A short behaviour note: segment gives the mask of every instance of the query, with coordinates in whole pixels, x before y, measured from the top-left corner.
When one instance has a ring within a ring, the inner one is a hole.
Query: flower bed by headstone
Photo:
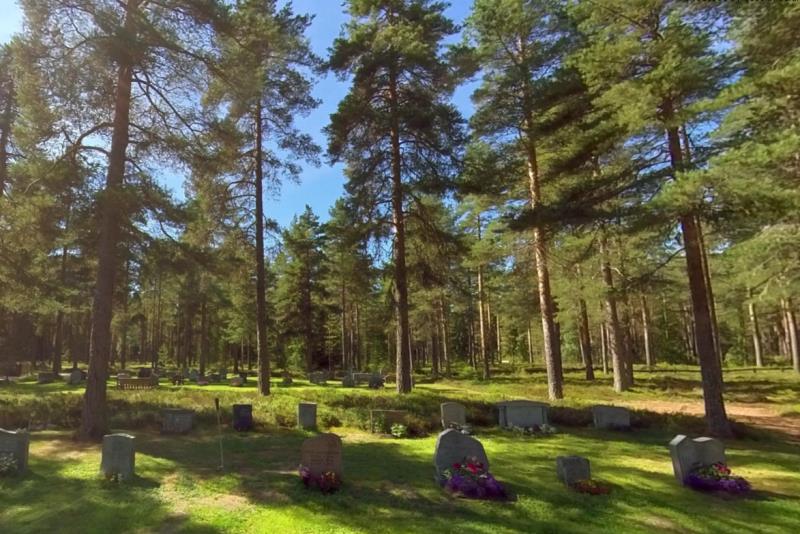
[[[735,476],[730,469],[725,463],[719,462],[708,466],[703,466],[696,468],[690,472],[685,481],[686,485],[696,490],[712,492],[723,492],[731,494],[740,495],[748,493],[751,489],[749,482],[744,478],[740,476]]]
[[[486,468],[482,462],[473,456],[453,464],[451,468],[444,470],[443,475],[443,485],[446,490],[454,494],[465,498],[499,500],[505,500],[508,496],[505,489]]]

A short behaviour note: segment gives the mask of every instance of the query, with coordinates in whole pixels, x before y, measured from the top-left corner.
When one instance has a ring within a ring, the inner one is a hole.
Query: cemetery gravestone
[[[230,386],[240,387],[244,385],[244,379],[241,378],[243,377],[235,376],[237,377],[232,377],[229,382]]]
[[[0,429],[0,455],[10,455],[14,460],[16,464],[16,470],[19,475],[27,470],[29,451],[30,436],[27,430],[12,431]]]
[[[135,463],[135,440],[134,436],[123,434],[110,434],[103,437],[101,468],[101,472],[107,478],[118,477],[122,480],[128,480],[134,477]]]
[[[342,386],[344,387],[351,388],[356,386],[356,381],[353,374],[351,373],[347,373],[343,376],[342,381]]]
[[[675,477],[683,485],[687,477],[694,469],[711,465],[715,463],[726,463],[724,445],[720,441],[713,438],[703,437],[691,439],[684,435],[677,435],[669,444],[669,448]]]
[[[166,409],[162,411],[162,432],[168,434],[182,434],[190,432],[193,426],[194,411],[186,409]]]
[[[131,374],[128,372],[119,372],[117,375],[117,379],[126,379],[131,378]]]
[[[578,456],[559,456],[556,460],[556,468],[558,477],[565,485],[570,486],[581,480],[590,480],[590,464],[588,459]]]
[[[466,425],[466,409],[462,404],[454,402],[446,402],[441,404],[441,421],[444,429],[450,428],[452,424],[458,427],[462,427]]]
[[[37,383],[40,384],[45,384],[52,383],[55,379],[55,375],[50,372],[38,372]]]
[[[599,405],[592,407],[594,426],[601,429],[612,429],[621,430],[630,428],[630,413],[628,409],[622,407]]]
[[[371,389],[379,389],[384,387],[384,380],[380,373],[371,373],[368,383],[368,387]]]
[[[514,400],[501,402],[497,404],[498,412],[498,420],[499,426],[503,428],[512,427],[520,427],[524,428],[539,427],[543,425],[549,424],[548,411],[549,406],[544,403],[526,400]]]
[[[476,439],[470,436],[463,434],[459,431],[451,428],[440,433],[436,441],[434,457],[434,464],[436,471],[436,479],[440,484],[443,480],[445,470],[451,468],[453,464],[461,462],[466,458],[475,458],[482,463],[487,471],[489,470],[489,463],[483,445]]]
[[[252,413],[252,404],[233,404],[233,426],[236,431],[251,431],[254,425]]]
[[[149,378],[153,375],[153,370],[150,368],[141,368],[138,370],[137,377],[140,378]]]
[[[83,379],[83,372],[77,369],[73,369],[68,375],[66,381],[68,385],[79,385]]]
[[[313,384],[321,385],[325,385],[327,380],[326,373],[320,371],[316,371],[309,374],[309,381]]]
[[[372,433],[378,432],[390,432],[393,424],[406,424],[407,412],[403,410],[370,410],[370,429]]]
[[[325,433],[305,440],[301,447],[301,465],[309,469],[312,475],[318,476],[328,472],[334,472],[341,480],[343,471],[342,462],[342,446],[340,437],[332,433]]]
[[[308,403],[302,402],[298,404],[298,414],[297,418],[299,428],[306,430],[311,430],[316,429],[317,403]]]

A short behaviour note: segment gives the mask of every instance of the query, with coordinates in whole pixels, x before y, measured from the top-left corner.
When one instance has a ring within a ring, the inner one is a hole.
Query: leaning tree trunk
[[[713,326],[707,281],[703,267],[702,250],[696,216],[692,213],[688,213],[678,218],[683,237],[689,285],[695,325],[695,340],[700,367],[707,425],[710,433],[722,437],[732,436],[732,432],[726,413],[723,396],[723,381],[721,365],[715,349]],[[668,127],[667,136],[671,167],[674,175],[683,168],[683,161],[678,130],[674,127]],[[668,119],[673,115],[671,107],[668,102],[664,112]]]
[[[547,245],[544,229],[538,225],[533,228],[533,244],[536,267],[538,291],[543,335],[543,355],[546,368],[548,384],[548,395],[551,400],[563,399],[562,374],[559,340],[555,325],[555,305],[551,292]],[[535,209],[541,202],[541,189],[536,149],[530,132],[527,139],[526,162],[528,175],[529,201],[531,209]],[[526,120],[526,126],[532,130],[533,120],[529,111]]]
[[[129,131],[132,81],[133,71],[132,58],[126,54],[120,54],[117,77],[111,145],[109,156],[105,187],[100,199],[100,212],[98,233],[97,270],[92,309],[88,376],[78,437],[85,440],[100,440],[108,431],[108,417],[106,404],[108,364],[111,347],[111,326],[115,277],[118,262],[117,251],[123,210],[122,201],[127,147],[129,143]],[[127,35],[134,35],[139,0],[129,0],[126,7],[124,27]]]
[[[394,251],[394,301],[397,327],[396,368],[396,387],[398,393],[409,393],[412,388],[412,368],[410,348],[410,329],[408,303],[408,291],[405,242],[405,225],[401,160],[399,106],[399,99],[397,91],[397,79],[395,70],[391,69],[389,79],[389,88],[391,123],[391,151],[392,203],[393,223],[395,231],[393,253]]]
[[[267,344],[266,289],[266,280],[264,250],[263,169],[264,162],[263,147],[263,127],[262,108],[259,101],[255,111],[256,140],[255,153],[255,178],[256,260],[256,312],[258,383],[259,394],[265,396],[270,394],[270,362]]]

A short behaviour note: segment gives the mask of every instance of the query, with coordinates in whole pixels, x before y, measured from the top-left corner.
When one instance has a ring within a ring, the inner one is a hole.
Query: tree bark
[[[263,168],[264,163],[263,148],[263,126],[262,107],[260,101],[256,106],[254,119],[256,128],[255,155],[255,186],[256,260],[256,324],[257,346],[258,382],[259,395],[266,396],[270,394],[270,359],[268,354],[266,304],[266,279],[264,249]]]
[[[587,308],[585,300],[581,297],[579,300],[579,313],[580,317],[579,326],[579,336],[581,353],[584,361],[586,377],[587,380],[594,380],[594,375],[591,340],[589,328]]]
[[[763,355],[761,337],[757,313],[755,304],[752,298],[752,291],[749,291],[750,301],[748,305],[749,318],[751,327],[752,337],[756,367],[760,368],[763,367]]]
[[[484,298],[483,271],[483,266],[479,264],[477,276],[478,296],[479,332],[480,350],[480,355],[483,366],[483,379],[490,379],[490,366],[486,344],[486,335],[484,305]]]
[[[389,74],[389,89],[391,124],[391,158],[393,223],[395,232],[393,249],[394,257],[394,300],[397,328],[397,338],[396,387],[398,393],[409,393],[412,388],[412,366],[410,348],[410,329],[408,303],[408,291],[406,261],[405,226],[404,210],[400,137],[399,104],[397,89],[397,75],[393,66]]]
[[[786,299],[782,299],[782,306],[783,308],[787,326],[787,334],[793,369],[796,373],[800,373],[800,339],[798,339],[798,331],[796,317],[790,297]]]
[[[613,377],[613,387],[616,392],[623,392],[629,388],[624,366],[623,347],[618,315],[616,298],[614,292],[613,275],[609,261],[605,235],[601,239],[601,254],[603,258],[601,269],[606,291],[604,298],[605,316],[605,331],[607,348],[611,358]]]
[[[532,335],[530,320],[528,323],[526,338],[527,336],[528,359],[530,365],[532,366],[534,362],[533,359]]]
[[[85,440],[100,440],[108,431],[108,418],[106,401],[107,389],[108,362],[111,348],[111,325],[115,277],[118,261],[117,248],[124,208],[122,201],[127,149],[129,142],[129,122],[133,69],[133,57],[122,52],[119,57],[118,64],[112,135],[105,186],[100,201],[100,208],[96,279],[92,308],[92,322],[89,355],[89,367],[78,438]],[[126,34],[133,36],[136,32],[136,22],[139,0],[129,0],[126,5],[124,27]]]
[[[650,317],[647,302],[645,295],[640,296],[642,319],[643,345],[645,356],[645,363],[648,368],[652,368],[654,363],[651,352],[650,331]]]
[[[695,325],[695,337],[703,387],[706,419],[709,431],[713,435],[721,437],[731,436],[732,432],[726,413],[723,396],[723,380],[720,361],[715,350],[713,327],[707,282],[703,267],[702,252],[696,217],[692,212],[679,217],[684,244],[688,278]],[[674,127],[667,127],[667,138],[673,177],[684,167],[678,130]],[[674,117],[671,103],[667,102],[664,111],[668,123]]]
[[[604,375],[608,375],[608,355],[607,330],[605,322],[601,322],[600,325],[601,350],[602,364],[602,370]]]

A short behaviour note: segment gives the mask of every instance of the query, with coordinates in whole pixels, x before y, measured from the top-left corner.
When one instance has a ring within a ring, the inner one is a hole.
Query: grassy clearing
[[[752,498],[731,501],[686,490],[674,481],[666,444],[675,432],[695,430],[703,421],[693,416],[662,418],[646,411],[638,412],[640,427],[627,433],[602,432],[586,427],[586,406],[599,402],[653,403],[678,400],[692,405],[699,400],[696,373],[674,370],[641,375],[637,389],[620,397],[609,391],[608,378],[587,386],[578,373],[567,373],[566,399],[553,412],[562,419],[559,435],[529,439],[482,427],[477,431],[488,452],[493,473],[518,496],[517,502],[504,504],[465,501],[448,497],[433,482],[432,457],[436,433],[421,439],[396,440],[363,432],[369,407],[402,407],[414,413],[419,425],[435,425],[439,402],[448,399],[464,401],[474,421],[491,423],[490,403],[509,397],[545,398],[544,376],[502,375],[489,384],[467,379],[420,384],[413,394],[400,398],[390,391],[310,386],[301,382],[287,389],[276,386],[272,399],[256,399],[254,388],[163,386],[156,391],[111,393],[112,419],[116,430],[131,430],[137,437],[137,480],[120,486],[99,479],[99,446],[72,443],[69,430],[34,431],[29,475],[16,479],[0,479],[0,530],[5,534],[49,532],[250,532],[455,532],[467,534],[509,532],[800,532],[800,458],[795,445],[784,442],[779,435],[752,434],[760,439],[740,439],[727,442],[729,463],[758,490]],[[297,400],[320,402],[320,422],[343,436],[346,486],[331,497],[304,490],[296,473],[300,444],[308,434],[291,429]],[[21,383],[0,388],[0,422],[33,411],[32,421],[65,424],[79,406],[81,387]],[[728,401],[774,406],[776,414],[800,406],[800,380],[787,372],[728,372]],[[555,478],[555,456],[575,453],[591,458],[593,475],[613,485],[612,495],[593,497],[576,494],[563,488]],[[254,402],[258,431],[245,435],[224,431],[226,470],[218,470],[218,445],[212,409],[215,395],[227,406],[238,401]],[[157,434],[158,410],[163,406],[187,406],[199,410],[197,430],[185,437],[164,437]]]

